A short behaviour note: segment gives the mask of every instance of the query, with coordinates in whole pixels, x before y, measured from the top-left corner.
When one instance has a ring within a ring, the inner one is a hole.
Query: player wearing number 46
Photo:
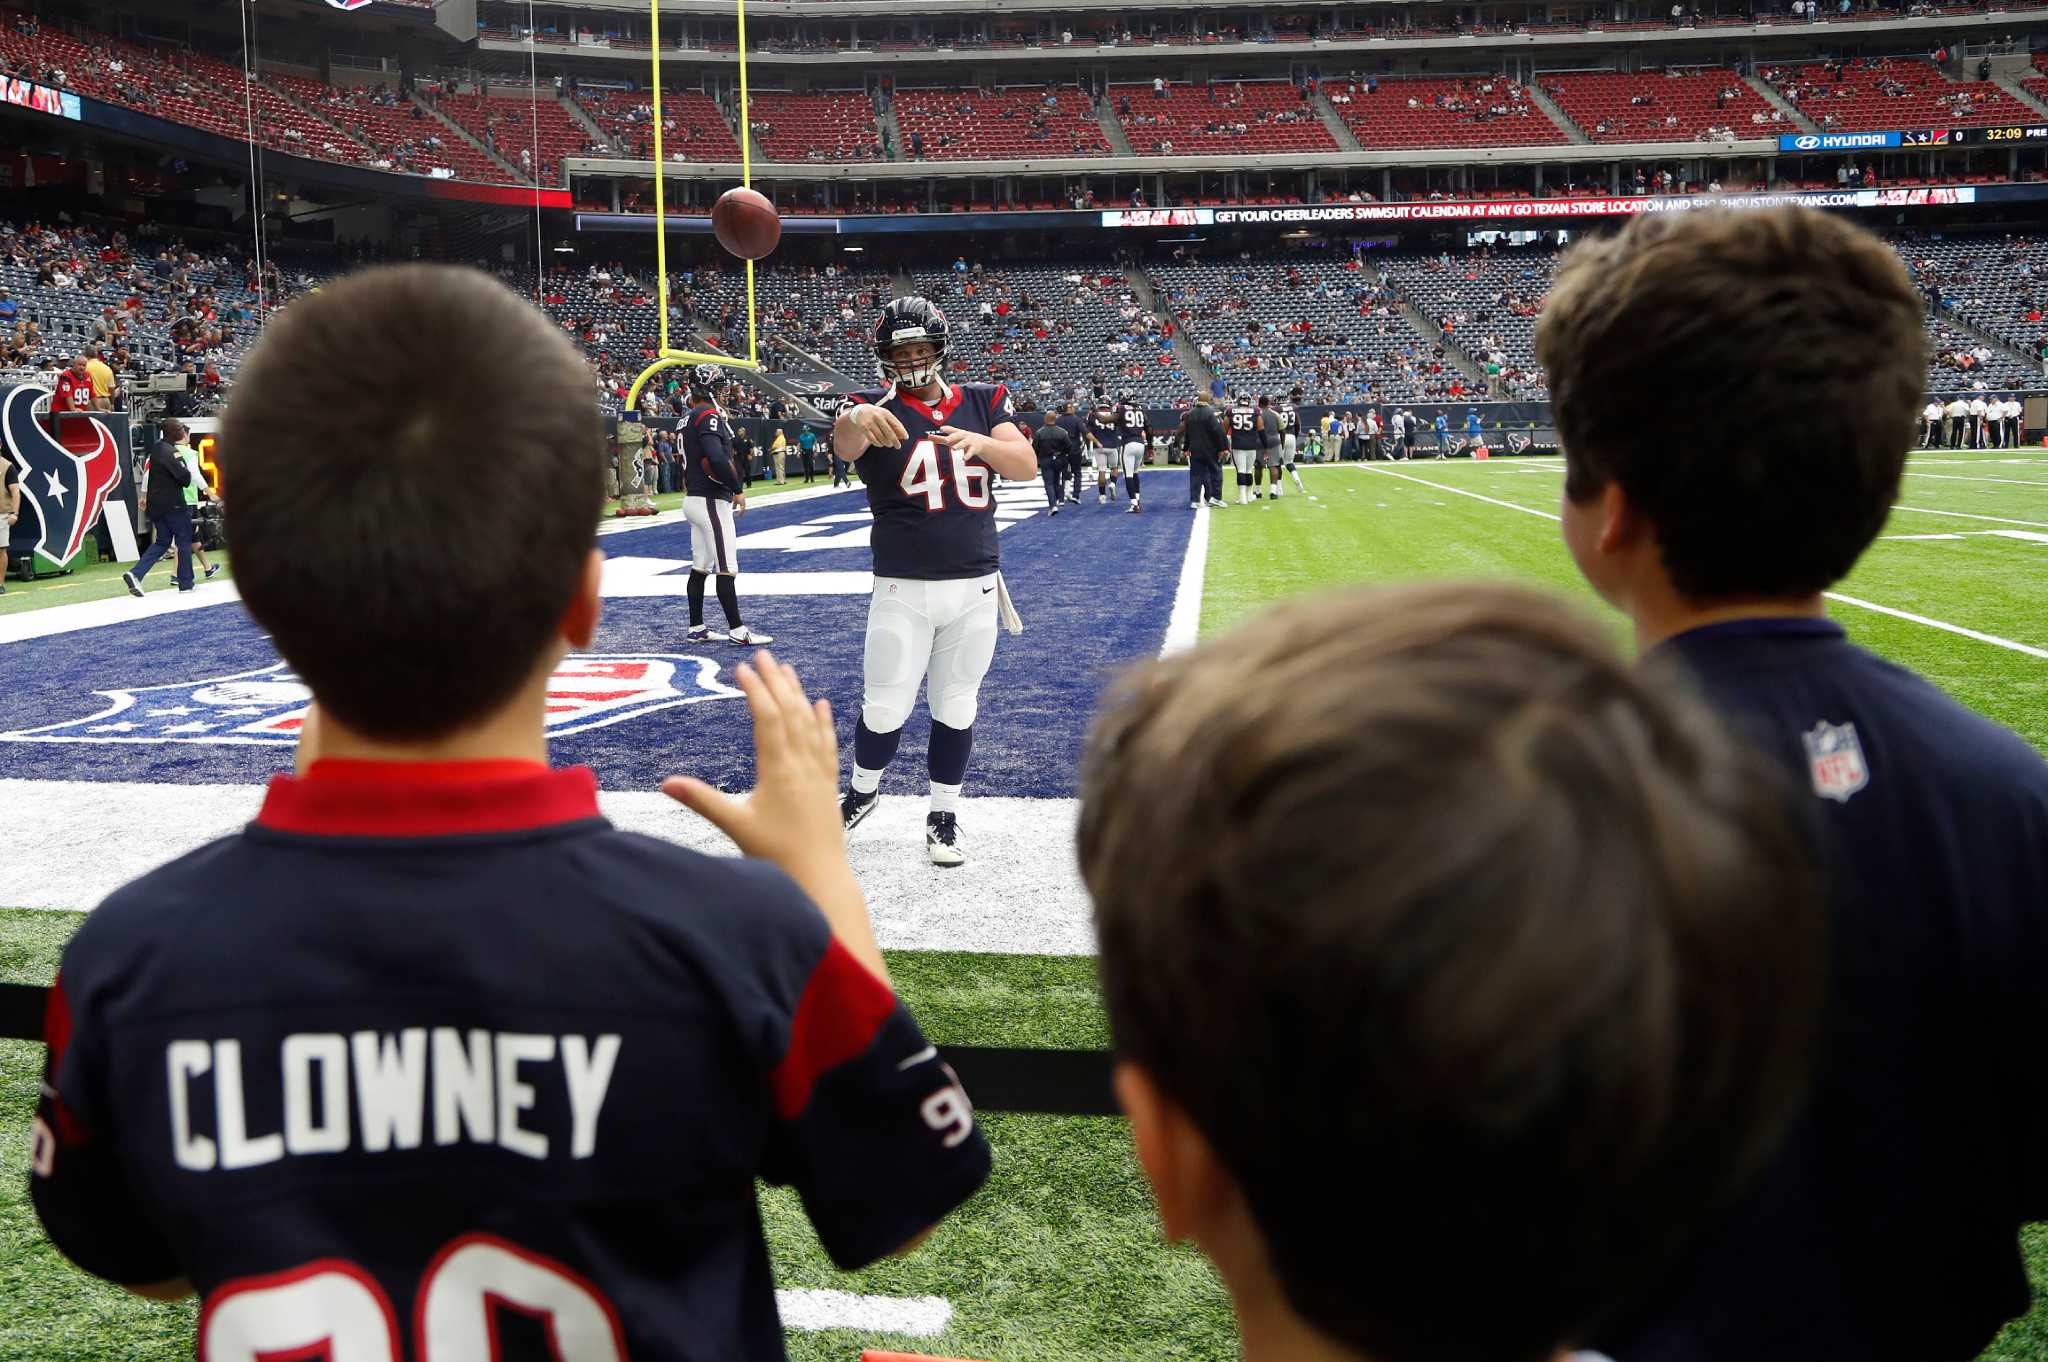
[[[601,612],[599,420],[582,356],[544,315],[480,271],[413,264],[357,272],[281,313],[243,364],[221,437],[239,446],[230,542],[248,610],[310,692],[294,773],[274,776],[252,823],[112,893],[70,938],[46,1014],[47,1063],[30,1146],[31,1197],[51,1242],[81,1268],[155,1300],[201,1294],[196,1356],[434,1361],[546,1355],[589,1362],[783,1358],[784,1346],[755,1189],[759,1179],[795,1187],[830,1257],[849,1269],[910,1248],[986,1179],[990,1156],[955,1077],[893,994],[837,817],[838,754],[832,715],[765,649],[734,669],[756,736],[755,788],[744,801],[681,777],[663,791],[723,830],[744,854],[715,858],[610,825],[591,770],[549,767],[544,723],[549,678],[568,652],[591,646]],[[491,444],[509,484],[535,493],[483,502],[459,473],[477,412],[501,414]]]
[[[969,761],[980,686],[992,659],[1005,591],[999,571],[992,473],[1024,482],[1037,473],[1035,448],[1015,422],[1014,403],[1003,385],[949,384],[944,380],[949,328],[941,310],[921,297],[890,302],[877,323],[873,340],[882,387],[848,396],[833,427],[834,450],[860,472],[873,514],[874,581],[864,649],[862,714],[856,730],[853,774],[842,804],[842,821],[849,832],[877,806],[879,787],[922,683],[926,683],[931,722],[928,762],[931,800],[925,842],[933,865],[958,866],[967,858],[955,811]]]

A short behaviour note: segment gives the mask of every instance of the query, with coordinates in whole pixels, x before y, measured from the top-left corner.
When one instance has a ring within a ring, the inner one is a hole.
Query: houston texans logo
[[[94,448],[81,453],[65,448],[34,416],[35,405],[50,395],[48,388],[23,384],[8,392],[0,419],[8,457],[17,467],[24,503],[34,511],[39,525],[35,551],[56,562],[66,562],[81,550],[91,529],[99,519],[107,497],[119,485],[119,453],[111,431],[96,418],[90,423],[98,438]]]

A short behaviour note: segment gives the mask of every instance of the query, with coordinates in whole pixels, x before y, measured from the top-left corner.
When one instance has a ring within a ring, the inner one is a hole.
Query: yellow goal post
[[[710,362],[725,368],[760,369],[755,288],[755,261],[745,261],[747,348],[744,360],[733,355],[673,349],[670,340],[670,289],[666,247],[665,174],[661,69],[662,53],[659,0],[649,0],[651,23],[651,112],[658,282],[659,329],[656,359],[637,376],[627,395],[626,411],[636,410],[644,386],[662,369]],[[739,96],[738,108],[738,138],[741,155],[741,186],[751,188],[750,124],[745,0],[736,0]]]

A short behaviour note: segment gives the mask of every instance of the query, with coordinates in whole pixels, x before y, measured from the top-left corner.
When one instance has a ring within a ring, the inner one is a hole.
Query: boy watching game
[[[1631,619],[1651,669],[1684,673],[1800,785],[1822,824],[1831,933],[1829,1006],[1811,1105],[1764,1176],[1631,1326],[1612,1330],[1609,1351],[1632,1362],[1808,1362],[1819,1357],[1905,1362],[1974,1357],[2030,1299],[2017,1236],[2023,1222],[2048,1218],[2048,1085],[2037,1049],[2048,1018],[2048,765],[2018,737],[1961,706],[1912,673],[1852,645],[1825,613],[1823,592],[1846,575],[1883,526],[1898,492],[1926,381],[1923,302],[1896,253],[1867,232],[1829,214],[1793,209],[1735,215],[1710,211],[1645,219],[1578,247],[1561,268],[1535,333],[1565,457],[1563,537],[1587,581]],[[1654,392],[1667,420],[1642,423],[1638,404]]]
[[[1766,1155],[1798,1097],[1818,1017],[1823,926],[1786,784],[1681,691],[1634,676],[1591,621],[1552,599],[1503,587],[1419,586],[1298,600],[1193,651],[1134,671],[1097,724],[1084,765],[1079,856],[1096,908],[1103,990],[1118,1061],[1117,1088],[1169,1237],[1194,1240],[1214,1261],[1234,1299],[1247,1362],[1541,1362],[1590,1332]]]
[[[567,651],[590,645],[599,615],[600,428],[583,360],[544,316],[477,271],[409,265],[354,274],[281,313],[243,367],[222,440],[235,453],[231,549],[247,607],[312,694],[295,776],[276,776],[253,824],[111,895],[70,942],[45,1026],[50,1054],[32,1152],[34,1202],[52,1241],[80,1267],[155,1299],[201,1294],[200,1357],[369,1357],[780,1358],[782,1349],[754,1179],[794,1184],[833,1259],[848,1268],[906,1248],[983,1182],[990,1157],[955,1080],[892,994],[840,832],[831,714],[765,651],[737,673],[755,724],[758,788],[744,805],[688,779],[664,787],[729,833],[749,859],[712,859],[608,825],[589,769],[548,769],[543,722],[549,676]],[[461,463],[479,410],[501,420],[493,445],[517,497],[479,501]]]

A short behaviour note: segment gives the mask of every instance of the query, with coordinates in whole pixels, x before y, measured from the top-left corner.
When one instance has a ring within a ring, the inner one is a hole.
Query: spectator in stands
[[[1898,493],[1926,371],[1921,302],[1898,256],[1863,230],[1835,216],[1794,209],[1745,214],[1693,213],[1639,222],[1576,250],[1559,271],[1536,335],[1565,457],[1564,539],[1587,581],[1628,616],[1653,668],[1677,667],[1811,794],[1829,880],[1828,1044],[1806,1110],[1764,1176],[1631,1327],[1614,1328],[1610,1354],[1631,1359],[1730,1357],[1777,1362],[1828,1356],[1877,1362],[1974,1357],[2030,1300],[2018,1231],[2048,1208],[2048,1079],[2035,1054],[2048,949],[2039,914],[2048,897],[2048,767],[2026,743],[1897,666],[1849,645],[1822,599],[1880,533]],[[1663,411],[1677,442],[1636,430],[1617,405],[1648,382],[1673,398]],[[1823,529],[1796,508],[1824,488],[1832,510]],[[1828,376],[1809,382],[1801,366],[1826,354]]]
[[[1301,598],[1190,652],[1134,670],[1093,726],[1084,760],[1077,847],[1093,905],[1118,1094],[1167,1236],[1202,1248],[1233,1298],[1245,1359],[1544,1359],[1560,1353],[1687,1241],[1753,1169],[1795,1108],[1817,1036],[1825,929],[1788,785],[1680,689],[1631,673],[1595,621],[1552,598],[1502,587],[1438,585]],[[1459,810],[1457,838],[1417,838],[1406,820],[1422,810]],[[1474,1245],[1485,1245],[1487,1306],[1471,1308]],[[1371,1226],[1332,1254],[1331,1225]],[[1217,809],[1231,809],[1233,836],[1217,837]]]

